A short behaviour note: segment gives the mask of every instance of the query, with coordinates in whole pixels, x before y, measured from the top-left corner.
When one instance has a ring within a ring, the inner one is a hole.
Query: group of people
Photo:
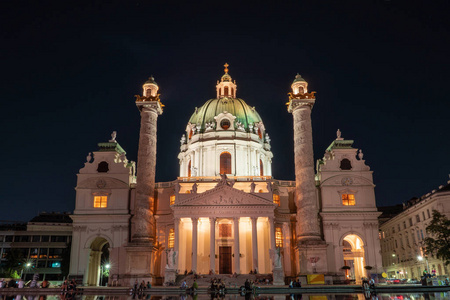
[[[151,284],[148,280],[146,284],[144,280],[139,284],[137,280],[136,279],[134,286],[134,292],[141,293],[145,291],[147,289],[151,289]]]
[[[370,288],[372,289],[375,288],[375,282],[374,278],[371,278],[370,281],[367,277],[363,277],[362,280],[362,287],[366,290]]]
[[[301,286],[301,284],[300,279],[297,279],[297,281],[291,280],[289,284],[289,288],[300,288]]]
[[[76,292],[77,290],[77,285],[75,279],[69,280],[65,279],[61,286],[61,292],[66,293]]]
[[[19,279],[17,282],[16,279],[12,279],[8,281],[4,280],[5,279],[0,279],[0,288],[24,288],[25,286],[25,282],[23,279]],[[47,280],[45,280],[39,285],[37,282],[35,287],[39,288],[39,287],[43,288],[47,288],[51,285],[50,284]]]
[[[193,292],[197,291],[199,287],[198,284],[195,279],[194,279],[193,283],[191,287],[188,287],[187,284],[186,280],[183,281],[180,287],[180,289],[184,289],[188,292]]]
[[[214,278],[212,279],[211,280],[211,287],[210,285],[211,292],[215,292],[224,291],[225,289],[225,284],[220,278],[218,279]]]

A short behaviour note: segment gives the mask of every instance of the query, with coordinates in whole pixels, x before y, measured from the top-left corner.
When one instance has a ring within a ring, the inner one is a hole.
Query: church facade
[[[326,275],[329,280],[356,279],[382,271],[378,226],[379,213],[376,208],[372,170],[365,164],[362,151],[353,147],[353,141],[343,139],[339,130],[336,138],[326,150],[323,158],[314,163],[312,138],[311,113],[316,100],[314,92],[308,93],[308,83],[299,75],[295,77],[287,105],[294,122],[295,181],[284,181],[273,178],[271,168],[273,156],[269,136],[262,119],[255,109],[237,96],[237,86],[230,76],[226,64],[225,73],[216,84],[216,97],[195,110],[188,122],[180,141],[179,164],[179,176],[172,182],[155,182],[157,119],[164,107],[159,98],[157,83],[151,77],[143,86],[143,95],[135,97],[141,115],[141,125],[137,165],[127,160],[125,150],[118,144],[114,133],[108,142],[99,143],[99,150],[88,155],[84,167],[79,171],[76,192],[76,206],[73,215],[73,231],[70,275],[82,279],[85,284],[98,285],[105,266],[109,265],[109,284],[129,284],[135,281],[160,279],[167,282],[175,280],[176,275],[188,271],[204,274],[247,274],[254,271],[265,274],[273,273],[274,284],[284,284],[284,277],[317,273]]]

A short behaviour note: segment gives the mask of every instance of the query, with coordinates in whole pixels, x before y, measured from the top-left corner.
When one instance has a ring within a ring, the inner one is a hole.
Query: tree
[[[6,255],[6,259],[5,266],[6,272],[9,276],[14,278],[18,278],[17,271],[24,267],[25,261],[25,260],[24,256],[22,252],[15,248],[12,248]]]
[[[446,216],[435,210],[433,210],[433,217],[431,223],[426,227],[426,231],[429,237],[424,240],[426,246],[425,253],[432,256],[442,260],[446,266],[447,265],[450,264],[450,220]]]

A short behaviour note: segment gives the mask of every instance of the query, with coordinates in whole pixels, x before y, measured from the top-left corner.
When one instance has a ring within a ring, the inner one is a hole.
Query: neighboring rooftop
[[[70,217],[70,213],[68,212],[61,213],[59,212],[53,212],[49,213],[45,212],[42,212],[37,216],[33,218],[28,222],[31,223],[71,223],[73,222],[71,218]]]

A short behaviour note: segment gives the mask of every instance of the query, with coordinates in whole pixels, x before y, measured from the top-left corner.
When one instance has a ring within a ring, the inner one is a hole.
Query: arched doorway
[[[108,281],[110,265],[109,262],[109,249],[110,245],[106,239],[102,237],[96,237],[92,242],[90,246],[90,251],[88,264],[87,269],[87,285],[92,286],[106,285]]]
[[[364,244],[361,238],[354,234],[350,234],[345,236],[343,240],[343,250],[344,264],[345,268],[344,268],[346,279],[353,280],[357,283],[361,283],[361,278],[366,276],[364,265]]]

